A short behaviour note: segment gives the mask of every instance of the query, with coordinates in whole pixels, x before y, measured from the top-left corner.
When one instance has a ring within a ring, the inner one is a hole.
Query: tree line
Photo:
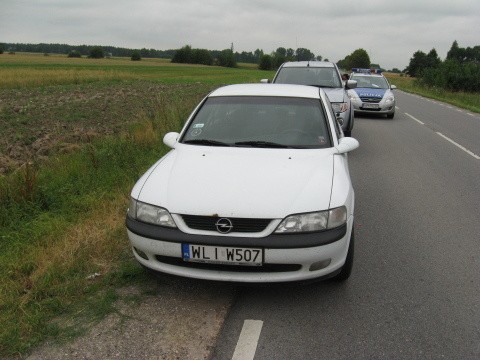
[[[171,59],[177,50],[176,49],[164,50],[148,49],[144,48],[140,49],[132,49],[120,47],[109,46],[87,45],[50,44],[46,43],[35,44],[13,43],[5,43],[0,44],[0,48],[7,52],[21,52],[61,54],[68,54],[72,52],[78,53],[82,56],[90,56],[92,49],[101,48],[105,54],[110,54],[117,57],[131,57],[134,51],[138,52],[142,58],[167,58]]]
[[[414,53],[407,67],[404,71],[411,76],[417,78],[418,83],[431,87],[435,87],[455,91],[461,91],[476,92],[480,91],[480,46],[461,48],[455,40],[447,54],[446,59],[442,61],[434,48],[427,53],[419,50]]]

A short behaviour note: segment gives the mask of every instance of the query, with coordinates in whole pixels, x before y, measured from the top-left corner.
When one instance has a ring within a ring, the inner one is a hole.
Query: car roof
[[[239,84],[237,85],[230,85],[219,88],[210,93],[208,97],[227,96],[263,96],[286,97],[291,97],[307,98],[320,99],[320,93],[324,91],[316,87],[303,85],[281,84]]]
[[[352,76],[358,76],[363,77],[361,76],[368,77],[381,77],[385,78],[386,77],[382,74],[378,74],[362,73],[355,72],[350,75]]]
[[[300,61],[296,62],[285,62],[282,66],[283,68],[288,67],[316,67],[329,68],[333,68],[335,67],[333,63],[332,62],[318,61]]]

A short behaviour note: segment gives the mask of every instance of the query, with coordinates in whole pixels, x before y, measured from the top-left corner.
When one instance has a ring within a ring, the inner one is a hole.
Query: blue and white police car
[[[374,69],[369,69],[353,68],[350,79],[357,81],[357,88],[348,90],[348,96],[350,97],[355,113],[372,114],[384,114],[389,118],[393,118],[395,113],[395,98],[392,90],[397,88],[395,85],[390,85],[387,79],[382,74],[380,70]]]

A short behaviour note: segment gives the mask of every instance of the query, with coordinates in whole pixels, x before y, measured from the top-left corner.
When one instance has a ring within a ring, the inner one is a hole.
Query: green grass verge
[[[415,78],[407,77],[403,77],[391,74],[384,74],[389,79],[390,83],[396,85],[401,90],[444,102],[473,112],[480,113],[480,93],[453,92],[438,88],[431,88],[420,85]]]

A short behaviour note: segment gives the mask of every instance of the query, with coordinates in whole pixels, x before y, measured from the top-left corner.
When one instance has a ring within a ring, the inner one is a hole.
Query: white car
[[[301,85],[249,84],[222,87],[209,94],[191,114],[181,132],[165,134],[164,143],[172,149],[146,172],[133,188],[126,223],[134,256],[145,267],[155,271],[193,278],[239,282],[283,282],[334,277],[338,280],[347,280],[352,270],[354,242],[353,228],[354,216],[354,193],[349,174],[347,153],[358,147],[358,140],[342,136],[327,96],[322,89]]]
[[[357,82],[357,88],[347,91],[356,114],[374,114],[385,115],[390,119],[394,118],[395,110],[395,97],[392,90],[396,89],[396,85],[390,85],[387,79],[383,76],[379,70],[372,70],[368,69],[354,68],[352,73],[350,79]]]

